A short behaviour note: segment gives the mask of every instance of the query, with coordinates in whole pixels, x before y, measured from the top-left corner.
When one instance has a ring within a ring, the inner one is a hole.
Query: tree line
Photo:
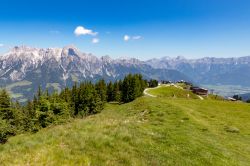
[[[83,117],[101,112],[106,102],[114,102],[125,103],[133,101],[138,97],[142,96],[144,90],[147,86],[147,81],[143,79],[142,75],[138,74],[133,75],[129,74],[122,80],[107,83],[103,80],[100,80],[95,84],[91,82],[87,81],[80,83],[75,83],[72,88],[66,87],[59,93],[57,92],[49,93],[48,90],[44,90],[39,86],[37,92],[34,96],[33,100],[29,100],[25,105],[21,105],[18,101],[12,101],[8,92],[4,89],[0,90],[0,143],[5,143],[9,137],[26,132],[36,132],[43,128],[47,127],[51,125],[61,124],[71,120],[71,119],[76,118]]]
[[[159,83],[158,82],[157,80],[151,79],[150,79],[148,83],[148,86],[151,88],[157,87]]]

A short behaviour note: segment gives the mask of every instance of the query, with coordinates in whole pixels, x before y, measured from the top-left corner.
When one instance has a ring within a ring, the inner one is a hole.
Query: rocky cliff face
[[[76,81],[83,81],[85,80],[96,81],[102,78],[109,81],[121,79],[129,73],[140,73],[147,79],[151,78],[173,80],[188,79],[185,75],[178,71],[165,69],[155,69],[144,62],[137,59],[112,59],[108,56],[106,56],[99,58],[91,54],[86,54],[81,52],[73,46],[69,46],[62,48],[54,48],[42,49],[22,46],[20,47],[15,47],[7,53],[0,57],[0,85],[5,87],[14,94],[18,94],[17,97],[22,98],[27,96],[31,98],[39,85],[40,85],[44,88],[55,89],[59,90],[66,86],[71,86]]]

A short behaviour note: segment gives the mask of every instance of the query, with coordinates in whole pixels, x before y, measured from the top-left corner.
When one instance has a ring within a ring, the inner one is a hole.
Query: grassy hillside
[[[9,139],[8,143],[0,146],[0,161],[1,165],[106,165],[248,165],[250,162],[250,123],[249,119],[250,115],[250,105],[248,104],[211,100],[190,99],[182,98],[177,95],[174,99],[166,94],[169,89],[155,89],[148,92],[160,95],[163,97],[152,98],[150,97],[142,97],[133,102],[123,105],[111,104],[107,104],[102,113],[59,126],[53,126],[43,130],[35,134],[28,134],[16,136]],[[177,89],[171,89],[184,94],[179,96],[186,96],[185,91]]]
[[[200,99],[197,97],[198,96],[194,94],[190,91],[185,90],[181,89],[182,88],[178,86],[179,88],[172,86],[163,86],[153,89],[149,89],[148,92],[149,93],[155,96],[160,97],[169,97],[178,98],[195,99]]]

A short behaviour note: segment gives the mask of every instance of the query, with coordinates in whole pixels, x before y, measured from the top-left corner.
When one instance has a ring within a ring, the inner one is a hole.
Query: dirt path
[[[158,97],[154,95],[148,93],[147,91],[151,89],[157,89],[161,87],[167,87],[172,85],[169,84],[164,84],[160,85],[156,86],[158,87],[150,88],[146,88],[143,93],[144,93],[144,95],[151,97]]]
[[[200,100],[204,100],[204,98],[202,96],[198,95],[196,96],[200,98]]]
[[[175,84],[171,85],[177,88],[182,89],[184,88]]]
[[[163,84],[165,85],[160,85],[154,88],[146,88],[143,93],[145,93],[143,94],[150,97],[154,97],[154,98],[158,96],[153,95],[148,93],[147,91],[151,89],[157,89],[164,86],[166,87],[171,86],[173,86],[180,89],[184,89],[182,87],[174,84]],[[204,98],[202,96],[198,95],[197,96],[200,100],[204,100]]]
[[[143,93],[144,93],[144,95],[151,97],[155,97],[153,98],[157,97],[157,96],[149,94],[147,91],[151,89],[157,89],[161,87],[159,86],[158,86],[154,88],[146,88]]]

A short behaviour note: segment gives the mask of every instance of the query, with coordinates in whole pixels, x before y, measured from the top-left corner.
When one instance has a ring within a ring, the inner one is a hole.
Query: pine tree
[[[92,92],[90,95],[88,106],[89,108],[89,112],[87,113],[91,114],[95,114],[99,112],[103,109],[104,102],[101,100],[100,95],[98,95],[96,90],[94,88]]]
[[[77,88],[77,83],[75,83],[72,88],[71,95],[71,105],[74,111],[74,115],[77,115],[79,111],[78,112],[79,103],[79,99],[78,101],[79,95],[79,90]]]
[[[56,92],[50,94],[47,88],[44,94],[40,85],[38,89],[36,95],[34,95],[33,101],[28,101],[26,105],[22,106],[17,102],[12,102],[9,95],[6,90],[0,90],[0,143],[6,141],[9,136],[27,131],[32,132],[37,132],[41,127],[46,127],[52,124],[58,124],[66,122],[72,117],[81,116],[81,117],[100,112],[103,108],[106,101],[130,102],[141,96],[147,84],[140,74],[134,74],[136,75],[129,74],[122,80],[114,82],[115,83],[109,82],[107,85],[103,79],[94,84],[88,81],[79,84],[75,83],[71,89],[67,88],[63,89],[60,94]]]
[[[144,78],[143,77],[140,73],[138,76],[140,84],[140,95],[138,96],[142,96],[143,94],[143,92],[147,86],[147,81],[142,79]],[[158,83],[157,82],[157,84],[158,84]]]
[[[0,144],[3,143],[5,143],[7,140],[9,136],[14,135],[13,129],[6,119],[2,119],[1,115],[0,118]]]
[[[41,127],[43,127],[43,128],[48,126],[53,123],[53,113],[50,108],[51,107],[51,103],[43,96],[41,96],[40,99],[40,104],[36,111],[38,118],[37,116],[38,120],[38,121]]]
[[[129,102],[129,85],[130,87],[129,81],[129,77],[127,76],[126,75],[122,83],[122,89],[121,87],[122,91],[122,96],[121,99],[122,97],[122,102]]]
[[[42,89],[40,85],[39,85],[37,93],[38,101],[39,101],[41,97],[43,92],[42,93]]]
[[[48,98],[50,97],[48,88],[46,88],[45,93],[45,94],[46,99],[50,99]]]
[[[151,88],[156,87],[158,86],[158,81],[156,80],[151,79],[149,82],[149,87],[153,87]]]
[[[5,89],[4,89],[0,91],[0,116],[4,119],[5,119],[9,120],[14,119],[14,115],[12,110],[11,107],[11,102],[10,97],[8,93]]]
[[[133,101],[135,98],[136,100],[136,98],[138,94],[138,81],[136,77],[137,76],[131,76],[131,78],[129,88],[129,101]]]
[[[38,104],[38,100],[35,94],[33,97],[33,108],[35,109]]]
[[[132,101],[143,94],[143,92],[146,86],[145,84],[145,80],[143,80],[141,75],[135,74],[137,75],[132,75],[130,74],[126,76],[123,81],[121,91],[122,92],[121,95],[122,102],[130,102]]]
[[[119,87],[119,82],[116,81],[114,84],[113,89],[113,95],[114,101],[120,102],[121,98],[120,100],[121,96],[121,93]]]
[[[111,80],[107,86],[107,101],[109,102],[114,101],[113,88],[113,82],[112,84]]]
[[[11,110],[13,114],[13,119],[10,123],[11,125],[15,127],[16,133],[22,133],[20,132],[24,131],[25,119],[26,118],[25,111],[24,112],[23,108],[18,101],[16,101],[11,103]]]
[[[5,143],[7,140],[9,136],[17,134],[16,133],[15,126],[13,126],[15,121],[14,121],[15,119],[13,110],[11,107],[11,102],[10,97],[6,90],[4,89],[2,90],[0,90],[0,143]]]
[[[38,120],[36,114],[35,106],[34,105],[34,100],[32,103],[29,99],[26,105],[23,109],[24,109],[24,113],[25,117],[24,118],[24,131],[29,131],[34,132],[38,131],[39,126],[38,124]]]
[[[100,79],[102,80],[99,80],[95,86],[96,86],[97,93],[98,93],[101,99],[101,101],[105,102],[107,99],[107,94],[106,96],[107,92],[107,89],[106,84],[104,80],[105,79]]]
[[[10,108],[11,104],[10,96],[9,96],[8,92],[4,89],[0,91],[0,108]]]
[[[62,90],[59,96],[60,96],[60,99],[61,97],[64,101],[68,102],[71,102],[71,93],[69,88],[67,86],[66,88]]]

